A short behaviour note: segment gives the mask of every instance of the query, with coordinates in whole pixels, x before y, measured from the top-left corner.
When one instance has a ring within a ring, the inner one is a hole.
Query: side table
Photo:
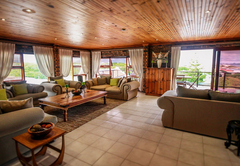
[[[238,147],[238,151],[237,154],[239,157],[240,149],[240,120],[232,120],[228,122],[228,125],[226,130],[227,132],[228,139],[225,143],[226,148],[227,148],[231,145],[234,145]],[[237,137],[237,140],[239,141],[232,141],[231,138],[232,140],[231,134],[235,133],[234,132],[234,130]]]
[[[15,141],[16,146],[16,150],[18,158],[22,165],[30,165],[28,162],[32,160],[33,165],[36,166],[37,166],[36,157],[36,156],[43,155],[46,153],[47,147],[48,147],[60,153],[58,158],[56,160],[51,166],[53,166],[61,164],[63,160],[64,154],[65,149],[64,136],[65,131],[60,129],[56,127],[53,128],[53,129],[47,136],[42,139],[36,140],[31,138],[31,135],[27,132],[17,136],[13,138]],[[18,143],[19,143],[31,150],[32,156],[30,157],[24,157],[21,153],[19,149]],[[61,136],[62,136],[62,145],[61,149],[59,149],[49,144],[52,141]],[[34,150],[40,147],[41,147],[42,147],[40,151],[38,153],[34,154]]]

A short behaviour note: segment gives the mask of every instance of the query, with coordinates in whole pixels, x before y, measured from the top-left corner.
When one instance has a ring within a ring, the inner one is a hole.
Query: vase
[[[162,62],[162,60],[157,60],[157,64],[158,68],[161,68]]]

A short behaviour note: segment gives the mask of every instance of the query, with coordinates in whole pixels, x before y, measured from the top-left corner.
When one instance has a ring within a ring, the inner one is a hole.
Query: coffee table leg
[[[64,118],[64,122],[68,121],[67,120],[67,110],[64,110],[63,114]]]
[[[106,104],[106,96],[102,97],[104,98],[104,104]]]

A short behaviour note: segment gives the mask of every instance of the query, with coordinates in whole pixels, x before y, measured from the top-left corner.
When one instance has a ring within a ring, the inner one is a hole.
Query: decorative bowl
[[[41,139],[43,138],[50,133],[55,126],[53,123],[49,122],[41,122],[43,123],[39,123],[32,126],[28,129],[28,133],[30,134],[33,139]]]
[[[72,94],[76,95],[80,95],[81,94],[81,90],[77,90],[76,92],[76,90],[72,90]]]

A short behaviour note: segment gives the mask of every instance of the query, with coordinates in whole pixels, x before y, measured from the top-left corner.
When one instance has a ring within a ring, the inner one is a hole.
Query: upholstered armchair
[[[65,87],[60,86],[62,85],[57,84],[57,82],[55,80],[63,79],[63,77],[61,76],[57,77],[50,77],[50,81],[42,82],[41,85],[44,86],[45,90],[48,94],[48,96],[52,96],[61,94],[66,93],[66,91]],[[69,91],[73,90],[77,90],[77,89],[81,88],[82,84],[80,81],[72,81],[64,80],[64,83],[69,85]]]

